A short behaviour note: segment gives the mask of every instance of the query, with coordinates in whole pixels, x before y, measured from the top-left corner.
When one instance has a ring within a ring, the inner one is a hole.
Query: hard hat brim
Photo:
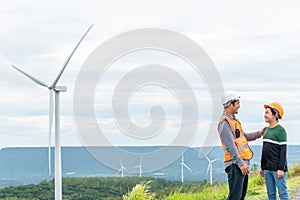
[[[265,109],[268,108],[276,109],[277,112],[279,113],[276,108],[273,106],[269,104],[264,104],[264,107]],[[282,116],[279,115],[279,119],[282,119]]]
[[[264,107],[265,109],[269,107],[271,108],[275,108],[269,104],[264,104]]]

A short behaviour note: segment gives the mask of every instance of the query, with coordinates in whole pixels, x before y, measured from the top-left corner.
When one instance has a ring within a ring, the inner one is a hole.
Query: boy
[[[287,167],[287,135],[285,130],[278,122],[279,119],[282,119],[284,111],[281,105],[277,101],[272,103],[264,105],[265,111],[265,122],[269,123],[269,127],[266,128],[263,134],[263,145],[261,163],[261,168],[260,175],[265,178],[266,186],[269,200],[276,200],[276,187],[277,187],[280,199],[283,200],[287,200],[289,199],[287,187],[286,182],[288,168]]]

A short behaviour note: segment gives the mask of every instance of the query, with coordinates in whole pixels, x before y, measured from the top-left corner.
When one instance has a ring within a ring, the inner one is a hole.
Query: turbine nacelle
[[[67,87],[65,86],[56,86],[52,89],[56,92],[66,92],[67,91]]]

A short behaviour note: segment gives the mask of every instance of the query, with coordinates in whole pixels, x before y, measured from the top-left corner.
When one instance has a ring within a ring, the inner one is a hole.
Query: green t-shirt
[[[261,163],[261,168],[264,170],[269,170],[273,171],[282,170],[287,171],[287,161],[286,157],[287,151],[287,135],[285,129],[280,125],[275,126],[277,127],[269,128],[269,127],[265,129],[263,136],[263,145]]]
[[[265,130],[263,136],[263,140],[269,140],[269,142],[277,144],[280,144],[285,143],[286,145],[287,139],[287,135],[285,130],[281,125],[277,125],[277,126],[272,128],[268,127]]]

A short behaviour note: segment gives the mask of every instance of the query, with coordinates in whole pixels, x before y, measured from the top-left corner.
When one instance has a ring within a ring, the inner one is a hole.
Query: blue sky
[[[299,54],[300,42],[298,38],[300,32],[299,17],[299,2],[261,1],[242,2],[238,1],[145,1],[83,1],[50,1],[46,2],[32,1],[12,1],[2,3],[0,10],[0,63],[2,71],[0,82],[1,100],[0,147],[21,146],[48,146],[48,90],[36,85],[19,74],[9,65],[14,64],[25,71],[46,82],[52,82],[67,57],[86,29],[92,24],[95,25],[75,54],[63,75],[59,83],[68,87],[68,91],[61,96],[62,145],[83,145],[77,130],[73,113],[73,96],[76,79],[82,66],[87,58],[98,46],[112,37],[127,31],[143,28],[158,28],[171,30],[182,34],[194,41],[203,48],[214,63],[218,71],[225,89],[238,91],[241,96],[241,108],[238,116],[242,122],[246,132],[258,130],[266,125],[263,118],[264,111],[263,104],[273,101],[279,101],[285,109],[286,113],[281,123],[288,131],[288,144],[300,144],[298,133],[300,104]],[[208,135],[211,113],[211,99],[203,79],[195,74],[192,68],[178,58],[164,52],[150,51],[135,52],[115,62],[99,82],[100,86],[95,93],[95,114],[106,137],[115,145],[169,145],[176,135],[180,126],[180,107],[174,95],[162,87],[154,86],[142,88],[131,98],[128,110],[133,121],[140,126],[145,126],[150,123],[149,114],[151,107],[160,104],[168,115],[164,130],[152,138],[145,140],[131,138],[117,128],[110,106],[112,92],[121,77],[136,66],[152,63],[165,64],[170,66],[188,80],[197,97],[199,113],[199,125],[195,140],[191,142],[191,146],[201,146]],[[261,144],[260,139],[253,144]]]

